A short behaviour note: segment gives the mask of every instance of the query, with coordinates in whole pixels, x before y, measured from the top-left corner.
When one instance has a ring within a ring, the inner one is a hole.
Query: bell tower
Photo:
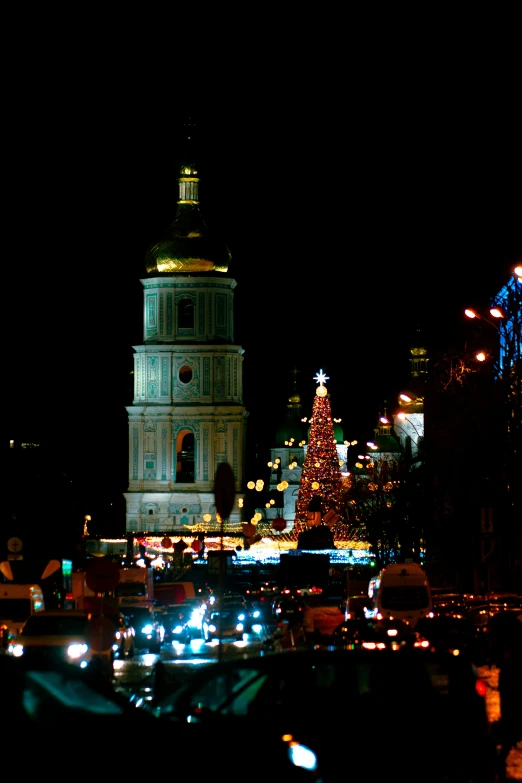
[[[186,154],[181,163],[178,181],[179,195],[174,219],[162,238],[149,248],[145,257],[145,275],[141,281],[143,288],[143,344],[134,347],[134,387],[133,404],[128,406],[129,478],[126,500],[126,532],[154,534],[181,533],[190,535],[192,529],[210,514],[217,530],[214,490],[215,471],[221,462],[228,462],[234,474],[237,492],[242,486],[245,467],[247,413],[244,408],[242,375],[243,349],[234,343],[234,290],[237,283],[229,274],[231,255],[227,245],[209,230],[200,212],[198,171],[192,157]],[[240,511],[235,504],[229,519],[229,524],[240,523]]]

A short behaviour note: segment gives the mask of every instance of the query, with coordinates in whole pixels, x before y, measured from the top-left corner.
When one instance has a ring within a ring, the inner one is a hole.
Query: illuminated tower
[[[182,160],[179,179],[179,196],[175,217],[164,237],[150,247],[145,258],[146,275],[143,279],[143,345],[134,346],[134,403],[127,408],[129,429],[129,483],[126,498],[126,532],[157,534],[188,531],[208,513],[215,519],[213,482],[219,462],[228,462],[233,470],[237,490],[242,484],[245,465],[245,437],[247,413],[243,405],[242,362],[244,349],[234,343],[233,299],[236,282],[228,273],[231,255],[227,246],[209,230],[200,212],[197,169],[190,155]],[[232,523],[241,521],[236,505],[228,519]]]

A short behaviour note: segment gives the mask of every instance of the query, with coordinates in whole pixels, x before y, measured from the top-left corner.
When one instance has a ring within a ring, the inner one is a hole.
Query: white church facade
[[[193,161],[184,160],[181,167],[176,216],[164,237],[150,248],[145,259],[146,276],[141,280],[143,288],[143,343],[134,347],[134,402],[126,408],[128,417],[128,488],[126,492],[126,533],[163,534],[188,530],[204,520],[216,529],[219,525],[215,507],[214,480],[218,464],[226,461],[232,468],[238,493],[243,482],[246,451],[245,437],[247,413],[243,404],[243,349],[234,343],[234,290],[237,282],[227,274],[231,257],[227,246],[210,232],[200,213],[198,191],[199,179]],[[233,526],[241,521],[237,500],[227,522]]]

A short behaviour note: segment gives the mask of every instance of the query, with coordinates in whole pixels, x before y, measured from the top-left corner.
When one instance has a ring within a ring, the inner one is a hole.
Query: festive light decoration
[[[287,524],[286,520],[282,517],[278,516],[274,518],[272,522],[272,526],[274,530],[275,531],[279,533],[286,529]]]
[[[307,527],[307,510],[313,495],[320,495],[324,500],[325,510],[330,509],[341,516],[342,509],[343,484],[334,434],[333,423],[328,393],[324,383],[328,378],[321,369],[314,379],[320,384],[316,391],[310,423],[309,442],[302,471],[296,507],[295,520],[292,535],[296,539],[299,533]],[[335,528],[342,528],[342,516]]]

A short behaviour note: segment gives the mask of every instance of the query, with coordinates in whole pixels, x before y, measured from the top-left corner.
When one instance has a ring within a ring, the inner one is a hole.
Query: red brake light
[[[480,679],[477,679],[475,686],[477,692],[481,697],[485,697],[486,695],[487,690],[487,686],[484,680]]]

